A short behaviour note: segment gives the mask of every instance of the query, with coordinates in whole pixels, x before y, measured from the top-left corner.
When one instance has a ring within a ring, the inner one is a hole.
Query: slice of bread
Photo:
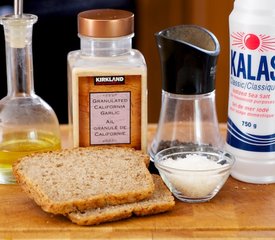
[[[154,185],[152,177],[147,168],[145,163],[149,157],[141,152],[130,148],[112,147],[89,147],[87,148],[79,148],[34,154],[23,158],[15,163],[13,167],[13,172],[17,181],[29,195],[44,211],[56,214],[63,214],[74,211],[100,207],[138,201],[148,197],[154,192]]]
[[[102,208],[91,209],[84,211],[78,211],[70,213],[67,216],[71,221],[80,225],[96,225],[104,222],[108,222],[128,218],[133,215],[142,216],[160,213],[172,209],[175,204],[174,198],[171,193],[168,189],[164,184],[160,176],[156,175],[152,175],[154,180],[155,186],[155,190],[153,194],[150,198],[143,200],[139,202],[125,204],[113,206],[109,206]]]

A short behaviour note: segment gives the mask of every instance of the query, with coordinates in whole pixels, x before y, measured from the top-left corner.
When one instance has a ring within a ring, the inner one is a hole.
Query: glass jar
[[[147,137],[147,70],[145,61],[143,56],[138,50],[132,49],[132,45],[134,16],[131,12],[120,10],[102,9],[100,10],[92,10],[81,12],[78,16],[78,28],[81,45],[80,50],[73,51],[68,54],[68,93],[69,115],[69,123],[71,130],[71,136],[74,147],[80,146],[84,147],[88,146],[107,145],[127,146],[146,151]]]

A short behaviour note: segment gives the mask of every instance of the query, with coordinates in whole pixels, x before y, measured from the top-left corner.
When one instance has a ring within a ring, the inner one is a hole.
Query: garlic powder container
[[[68,54],[68,93],[69,115],[69,124],[71,131],[71,137],[73,141],[73,147],[83,147],[101,145],[112,145],[132,147],[146,151],[147,143],[147,69],[143,55],[138,50],[132,49],[132,39],[134,35],[134,14],[130,12],[122,10],[106,9],[90,10],[82,12],[78,14],[78,29],[81,45],[80,50],[73,51]]]

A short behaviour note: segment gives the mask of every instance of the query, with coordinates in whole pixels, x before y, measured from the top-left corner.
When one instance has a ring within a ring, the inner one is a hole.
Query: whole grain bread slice
[[[167,211],[172,209],[175,204],[174,198],[171,193],[168,189],[164,184],[160,176],[153,174],[153,178],[155,186],[155,190],[153,194],[150,198],[143,200],[139,202],[124,204],[113,206],[109,206],[102,208],[90,209],[83,211],[78,211],[67,214],[67,217],[73,222],[79,225],[96,225],[101,223],[113,221],[128,218],[133,215],[140,216],[155,214]]]
[[[62,150],[44,153],[39,153],[24,157],[13,165],[13,172],[17,181],[28,194],[44,211],[56,214],[63,214],[78,210],[84,210],[88,208],[95,208],[137,201],[147,198],[153,193],[154,185],[152,177],[145,164],[148,158],[148,156],[140,151],[128,148],[114,147],[88,147]]]

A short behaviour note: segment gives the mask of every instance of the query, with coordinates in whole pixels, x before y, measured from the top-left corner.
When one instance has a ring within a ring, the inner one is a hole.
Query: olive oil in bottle
[[[44,133],[16,132],[17,133],[8,134],[4,135],[1,143],[0,144],[0,168],[3,169],[7,169],[7,170],[11,168],[13,162],[19,158],[34,152],[48,151],[60,149],[60,139],[56,136],[52,134],[48,133]]]

